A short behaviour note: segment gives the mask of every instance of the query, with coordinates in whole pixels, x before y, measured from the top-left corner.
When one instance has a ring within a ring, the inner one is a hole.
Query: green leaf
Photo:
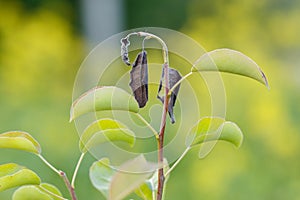
[[[94,187],[102,193],[107,199],[111,199],[115,200],[122,199],[139,187],[140,185],[144,183],[147,178],[153,174],[153,172],[157,167],[157,165],[152,163],[147,162],[142,155],[136,158],[132,159],[121,165],[118,171],[110,166],[109,160],[106,157],[96,162],[94,162],[90,169],[90,179]]]
[[[94,187],[104,195],[106,199],[108,198],[109,194],[109,189],[112,177],[116,172],[115,170],[110,167],[110,163],[108,158],[102,158],[101,160],[94,162],[90,168],[89,174],[90,178],[91,181]]]
[[[13,163],[10,163],[6,164],[0,165],[0,191],[3,191],[7,189],[19,186],[33,184],[40,184],[40,178],[32,171],[22,166]]]
[[[192,72],[201,71],[218,71],[231,73],[240,75],[248,77],[256,80],[267,86],[269,88],[268,82],[266,76],[256,63],[250,58],[240,52],[234,50],[228,49],[217,49],[210,52],[208,52],[203,55],[197,60],[192,69]]]
[[[135,191],[136,194],[145,200],[155,200],[156,198],[158,183],[158,170],[156,170],[156,172],[148,179],[138,188]],[[164,159],[164,173],[168,171],[169,170],[169,166],[167,161],[168,160]],[[169,180],[169,174],[166,178],[165,176],[164,188],[163,190],[165,191],[165,188],[167,184],[168,178]],[[165,192],[163,193],[165,194]],[[163,198],[164,200],[164,197]]]
[[[50,195],[53,196],[54,200],[58,199],[62,199],[63,198],[58,198],[55,196],[63,197],[62,194],[59,189],[55,186],[51,184],[45,183],[41,183],[43,184],[40,184],[39,188],[44,191],[46,191],[46,193],[51,194],[51,193],[55,195]]]
[[[134,191],[148,179],[158,167],[158,165],[156,164],[147,162],[143,155],[141,153],[141,155],[133,159],[128,161],[121,166],[119,171],[116,172],[111,181],[109,197],[109,199],[119,200],[124,198],[132,192]]]
[[[7,132],[0,134],[0,148],[9,148],[21,150],[26,151],[37,154],[40,154],[41,152],[41,148],[38,142],[29,134],[25,132],[19,131],[9,131],[11,132]]]
[[[17,189],[14,193],[12,199],[15,200],[60,200],[64,199],[61,194],[59,190],[54,186],[50,184],[44,183],[42,183],[42,184],[38,186],[36,185],[31,185],[23,186]]]
[[[241,130],[240,129],[236,124],[232,122],[226,121],[222,118],[214,117],[205,117],[200,120],[191,130],[187,138],[187,142],[188,146],[192,147],[201,144],[205,142],[221,140],[229,142],[239,148],[242,143],[243,139],[243,135]]]
[[[81,96],[76,100],[72,103],[70,114],[70,121],[71,121],[80,116],[87,113],[92,112],[107,110],[121,110],[128,111],[136,113],[139,111],[139,106],[134,97],[122,89],[112,86],[103,86],[101,87],[96,87],[88,91]]]
[[[82,153],[86,153],[92,146],[98,145],[102,143],[108,142],[119,141],[125,142],[132,146],[135,142],[135,138],[134,133],[130,130],[123,124],[122,123],[112,119],[101,119],[96,121],[91,124],[86,128],[81,136],[79,146]]]

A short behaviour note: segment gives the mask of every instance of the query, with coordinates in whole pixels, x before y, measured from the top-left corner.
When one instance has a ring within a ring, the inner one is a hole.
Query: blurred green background
[[[269,79],[271,90],[269,91],[261,85],[246,78],[223,74],[227,95],[227,119],[236,122],[241,128],[245,135],[244,145],[238,150],[225,143],[220,142],[209,156],[203,160],[197,160],[197,151],[192,151],[176,169],[169,180],[165,199],[188,199],[229,200],[233,199],[250,200],[282,199],[297,200],[300,196],[300,71],[300,0],[264,0],[260,1],[244,0],[205,0],[201,1],[191,0],[160,0],[144,1],[132,0],[122,1],[114,1],[120,10],[109,14],[119,17],[120,24],[109,24],[118,27],[114,29],[104,29],[109,31],[100,40],[119,31],[137,27],[156,26],[174,29],[182,32],[193,38],[209,50],[225,47],[241,51],[255,60],[263,69]],[[36,0],[10,1],[0,0],[0,131],[23,130],[32,134],[42,145],[43,155],[56,166],[71,175],[79,155],[77,134],[73,123],[68,123],[69,111],[72,100],[72,89],[77,70],[94,43],[88,43],[91,39],[87,33],[84,18],[86,10],[81,8],[94,1],[50,0]],[[39,160],[34,156],[26,153],[0,149],[0,163],[14,162],[27,166],[40,174],[42,180],[59,186],[64,194],[68,195],[62,181]],[[93,159],[90,155],[85,161],[79,172],[77,187],[78,199],[104,199],[91,185],[88,178],[88,169]],[[10,199],[13,189],[0,193],[0,199]],[[106,9],[111,1],[101,1],[101,9]],[[101,12],[95,16],[110,18]],[[96,26],[98,20],[94,18]]]

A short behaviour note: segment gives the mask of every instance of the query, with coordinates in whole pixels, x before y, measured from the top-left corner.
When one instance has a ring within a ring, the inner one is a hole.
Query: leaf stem
[[[57,169],[52,165],[40,154],[38,154],[38,157],[51,169],[59,175],[60,175],[60,171]]]
[[[71,185],[74,189],[75,187],[75,181],[79,168],[85,154],[86,153],[82,153],[78,161],[75,169],[74,172],[71,183]]]
[[[184,152],[182,154],[176,161],[172,166],[165,174],[166,177],[170,174],[172,170],[176,167],[183,158],[189,151],[191,148],[192,147],[187,147],[189,148],[186,148]]]
[[[173,91],[180,83],[194,73],[192,71],[190,72],[184,76],[177,82],[176,83],[169,91],[168,94],[168,96],[171,95],[171,94]]]
[[[159,138],[159,134],[158,133],[148,122],[148,121],[143,118],[139,113],[135,113],[139,118],[139,120],[140,118],[142,122],[143,121],[147,127],[151,130],[157,139]]]

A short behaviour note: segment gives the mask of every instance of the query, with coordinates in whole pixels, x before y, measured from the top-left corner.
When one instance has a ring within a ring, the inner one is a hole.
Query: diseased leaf
[[[71,107],[70,114],[70,121],[71,121],[78,117],[87,113],[92,112],[107,110],[123,110],[136,113],[140,110],[138,104],[132,95],[128,94],[127,92],[122,89],[112,86],[102,86],[100,87],[96,87],[90,90],[81,96],[75,101],[73,103]]]
[[[130,72],[130,76],[131,80],[129,84],[134,94],[134,96],[138,103],[140,108],[144,107],[146,104],[148,100],[148,70],[147,59],[147,55],[146,51],[143,51],[138,54]]]
[[[168,111],[171,121],[171,123],[175,123],[175,117],[173,112],[173,108],[174,108],[177,96],[180,88],[180,84],[172,91],[168,106]],[[177,70],[170,68],[169,69],[169,87],[171,88],[181,79],[181,75],[180,74]],[[162,88],[162,83],[164,79],[164,68],[162,71],[162,76],[160,82],[157,98],[163,103],[164,103],[165,96],[160,96],[159,94]]]
[[[208,52],[203,55],[197,60],[192,69],[193,72],[200,71],[218,71],[231,73],[240,75],[248,77],[256,80],[269,87],[267,79],[264,73],[254,61],[250,58],[240,52],[234,50],[228,49],[218,49]]]
[[[31,135],[26,132],[20,131],[9,131],[11,132],[7,132],[0,134],[0,148],[8,148],[21,150],[26,151],[37,154],[40,154],[41,152],[41,148],[39,144]]]
[[[61,194],[59,190],[54,186],[46,183],[42,183],[41,185],[29,185],[23,186],[17,189],[14,193],[12,199],[15,200],[60,200],[64,199]]]
[[[243,139],[243,135],[240,129],[236,124],[232,122],[226,121],[222,118],[212,117],[205,117],[200,120],[191,130],[187,138],[187,146],[192,147],[193,147],[200,144],[211,141],[216,141],[221,140],[229,142],[239,148],[242,143]],[[199,152],[201,153],[200,157],[207,154],[207,152],[203,153]]]
[[[129,41],[128,37],[124,37],[126,38],[122,38],[120,42],[121,42],[121,56],[124,63],[129,66],[131,65],[130,62],[128,54],[128,46],[130,45],[130,41]]]
[[[3,191],[7,189],[19,186],[32,184],[36,184],[36,185],[40,184],[40,178],[32,171],[22,166],[13,163],[10,163],[6,164],[0,165],[0,191]]]

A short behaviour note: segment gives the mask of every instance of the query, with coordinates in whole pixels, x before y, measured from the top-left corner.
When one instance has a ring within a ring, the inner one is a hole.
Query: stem
[[[140,118],[142,122],[143,121],[146,125],[153,133],[158,140],[159,136],[159,135],[155,129],[138,113],[134,113],[139,117],[139,120]]]
[[[169,96],[167,95],[169,91],[169,74],[168,63],[166,63],[164,64],[165,84],[166,84],[165,89],[165,98],[163,108],[162,118],[161,121],[160,130],[158,142],[158,165],[163,164],[163,149],[164,137],[166,122],[167,113],[168,109]],[[157,200],[161,200],[163,195],[163,191],[165,178],[164,174],[163,165],[162,166],[158,172],[158,181],[157,196]]]
[[[187,148],[186,148],[184,152],[182,154],[176,161],[172,166],[165,174],[166,178],[170,173],[178,164],[188,152],[191,148],[189,147]]]
[[[60,175],[60,171],[58,170],[52,165],[40,154],[38,154],[38,157],[51,169],[59,175]]]
[[[71,185],[74,189],[75,187],[75,181],[79,168],[85,154],[86,153],[82,153],[77,163],[74,173],[72,178]]]
[[[164,174],[163,165],[163,157],[164,137],[168,107],[169,99],[170,96],[168,95],[169,91],[169,66],[168,49],[166,43],[159,37],[153,34],[145,32],[135,32],[128,34],[125,38],[129,39],[130,36],[135,35],[142,37],[146,37],[144,38],[147,39],[153,38],[160,42],[162,46],[163,50],[164,67],[164,71],[165,77],[164,75],[165,87],[165,97],[163,107],[162,117],[161,121],[160,130],[159,134],[157,138],[158,148],[158,161],[159,167],[161,164],[161,168],[158,171],[158,181],[157,196],[157,200],[161,200],[163,196],[163,191],[165,178]],[[157,134],[155,131],[156,135],[157,137]]]
[[[68,190],[72,198],[72,200],[77,200],[77,198],[75,192],[74,187],[72,187],[65,173],[65,172],[62,171],[57,169],[52,165],[40,154],[38,154],[38,157],[51,169],[55,172],[63,179]]]
[[[145,32],[131,32],[133,33],[129,33],[125,38],[129,39],[130,36],[136,35],[141,37],[145,37],[147,39],[153,38],[160,42],[161,46],[162,44],[163,49],[163,53],[164,63],[169,63],[168,54],[168,50],[167,46],[163,40],[157,36],[153,34]]]
[[[65,172],[61,171],[60,170],[60,175],[64,181],[65,184],[71,196],[72,200],[77,200],[77,198],[75,192],[74,187],[72,187],[67,177]]]

